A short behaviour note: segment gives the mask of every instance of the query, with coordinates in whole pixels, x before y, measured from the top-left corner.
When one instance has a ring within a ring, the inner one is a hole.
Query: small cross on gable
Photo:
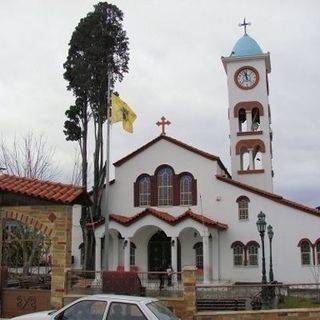
[[[250,22],[246,22],[246,18],[245,17],[242,23],[239,23],[239,27],[244,27],[244,34],[247,34],[247,26],[251,25],[251,23]]]
[[[170,125],[172,123],[163,116],[161,117],[161,121],[159,121],[155,124],[158,126],[161,126],[162,127],[162,131],[161,133],[162,135],[166,135],[165,128],[166,125]]]

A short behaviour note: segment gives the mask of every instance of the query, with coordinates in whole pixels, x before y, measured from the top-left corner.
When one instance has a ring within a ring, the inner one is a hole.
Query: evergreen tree
[[[103,1],[94,6],[94,11],[88,13],[86,17],[82,18],[73,33],[69,45],[69,50],[67,60],[64,64],[65,71],[64,77],[68,82],[68,90],[72,90],[75,96],[82,100],[81,106],[89,106],[93,120],[94,136],[95,144],[93,158],[93,200],[92,213],[94,219],[101,215],[101,202],[105,175],[104,142],[103,126],[107,115],[107,100],[108,92],[117,80],[121,81],[124,75],[128,70],[129,54],[128,39],[125,31],[122,26],[123,16],[123,12],[116,6]],[[65,123],[65,132],[68,140],[79,141],[82,139],[82,148],[88,139],[83,139],[83,135],[87,133],[88,127],[85,128],[82,121],[84,116],[88,121],[88,112],[85,112],[77,105],[70,107],[66,114],[68,119]],[[86,154],[82,153],[83,156],[82,161],[87,163]]]

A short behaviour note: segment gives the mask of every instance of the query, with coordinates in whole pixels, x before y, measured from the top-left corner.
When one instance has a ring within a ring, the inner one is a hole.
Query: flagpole
[[[106,148],[106,157],[105,168],[106,172],[105,179],[105,196],[106,200],[105,223],[105,229],[104,252],[104,270],[108,271],[109,258],[108,254],[109,244],[109,209],[110,205],[109,202],[110,198],[109,185],[110,172],[109,168],[110,164],[110,118],[111,84],[111,78],[108,70],[107,83],[107,114],[106,121],[107,125]]]

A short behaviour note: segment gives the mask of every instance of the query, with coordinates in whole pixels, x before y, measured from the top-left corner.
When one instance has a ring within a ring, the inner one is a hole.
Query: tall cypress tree
[[[122,25],[123,13],[117,6],[102,1],[94,6],[94,11],[88,13],[86,17],[82,18],[73,33],[69,45],[69,50],[67,60],[64,64],[64,77],[68,82],[68,90],[72,90],[77,99],[81,99],[80,107],[76,105],[71,107],[66,113],[68,119],[65,123],[65,132],[68,140],[81,141],[82,148],[86,150],[88,126],[88,107],[92,116],[94,137],[95,144],[93,158],[93,191],[92,196],[93,200],[92,213],[93,219],[101,216],[101,203],[105,173],[105,162],[103,149],[104,143],[103,125],[106,119],[108,89],[111,89],[117,80],[122,81],[124,74],[128,72],[129,53],[128,38]],[[86,176],[87,166],[86,152],[82,152],[83,170],[82,174]],[[87,254],[87,268],[91,267],[88,262],[93,260]],[[111,88],[108,88],[108,77],[109,75]],[[83,184],[87,182],[83,175]],[[89,219],[87,214],[85,220]]]

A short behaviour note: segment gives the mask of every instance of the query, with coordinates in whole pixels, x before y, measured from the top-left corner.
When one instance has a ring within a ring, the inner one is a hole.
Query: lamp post
[[[266,309],[268,305],[267,289],[265,285],[267,284],[266,271],[265,257],[265,253],[264,238],[267,224],[265,220],[265,214],[261,211],[258,215],[258,219],[256,223],[258,231],[260,235],[262,247],[262,286],[261,295],[262,309]]]
[[[272,240],[274,235],[273,228],[271,225],[268,225],[267,229],[268,229],[267,233],[268,233],[270,249],[270,263],[269,276],[269,280],[271,284],[274,280],[273,268],[272,253]]]
[[[257,226],[258,231],[260,235],[262,246],[262,284],[266,284],[267,282],[266,273],[265,254],[264,237],[266,229],[266,226],[267,224],[265,220],[265,214],[261,211],[258,215],[258,219],[256,224]]]

